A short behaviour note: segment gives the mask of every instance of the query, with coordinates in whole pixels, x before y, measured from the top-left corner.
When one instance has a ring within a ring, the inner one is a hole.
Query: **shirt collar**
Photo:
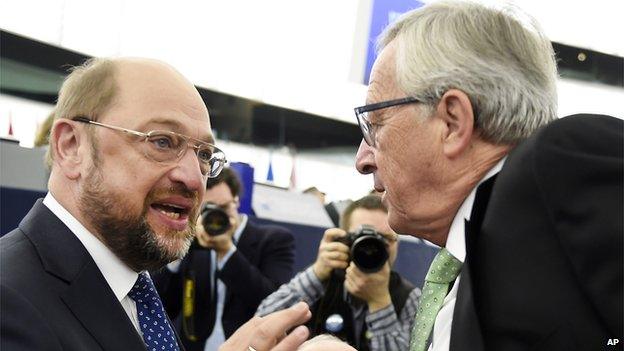
[[[233,239],[234,243],[238,243],[241,236],[247,224],[248,220],[248,216],[245,214],[240,214],[239,219],[240,217],[240,223],[235,232],[233,235]]]
[[[465,221],[469,221],[474,203],[477,187],[485,181],[498,173],[502,168],[507,157],[503,157],[494,167],[492,167],[473,189],[463,202],[456,214],[452,222],[447,239],[446,246],[447,250],[456,258],[463,263],[466,255],[465,238]]]
[[[90,232],[68,211],[48,192],[42,203],[51,210],[69,229],[80,241],[94,261],[118,300],[121,301],[128,293],[135,283],[138,277],[138,273],[134,271],[124,263],[104,244],[94,235]]]

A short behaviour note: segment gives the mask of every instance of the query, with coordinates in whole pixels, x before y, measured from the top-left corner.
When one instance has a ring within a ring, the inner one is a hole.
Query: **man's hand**
[[[349,293],[367,302],[369,311],[374,312],[384,308],[391,304],[391,300],[389,292],[390,264],[386,262],[382,269],[375,273],[362,273],[354,263],[350,264],[346,271],[345,282],[345,287]]]
[[[232,238],[236,227],[232,226],[226,233],[214,236],[212,236],[206,233],[202,224],[198,222],[196,229],[196,234],[199,244],[205,248],[214,249],[217,254],[217,258],[220,260],[231,248],[233,245]]]
[[[261,351],[287,351],[296,350],[308,338],[309,332],[307,327],[300,325],[307,321],[311,316],[308,306],[305,303],[301,302],[289,308],[276,312],[263,317],[255,317],[239,328],[219,349],[219,351],[250,351],[254,350]],[[295,327],[288,335],[285,333]]]
[[[317,258],[313,265],[313,270],[316,276],[322,281],[328,279],[333,269],[345,269],[349,263],[349,247],[342,243],[334,241],[338,238],[346,235],[345,231],[337,228],[333,228],[325,231],[324,235],[320,243]]]

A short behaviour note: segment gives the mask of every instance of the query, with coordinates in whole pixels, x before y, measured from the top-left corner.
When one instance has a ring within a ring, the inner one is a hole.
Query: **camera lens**
[[[384,265],[389,257],[385,242],[377,235],[360,235],[353,243],[351,250],[352,261],[357,265],[360,270],[365,273],[371,273],[378,272]]]
[[[227,232],[231,225],[230,222],[229,217],[225,211],[215,204],[207,203],[202,210],[202,224],[207,234],[214,236],[223,234]]]

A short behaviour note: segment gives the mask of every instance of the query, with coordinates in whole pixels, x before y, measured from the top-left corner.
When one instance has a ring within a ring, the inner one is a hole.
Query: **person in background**
[[[304,194],[309,194],[313,195],[318,198],[319,202],[324,205],[326,202],[326,193],[321,191],[316,187],[313,186],[308,188],[303,191]]]
[[[212,212],[204,211],[202,216],[224,215],[229,226],[224,228],[222,233],[211,232],[199,222],[196,229],[197,241],[187,256],[180,262],[169,264],[167,268],[153,273],[154,281],[167,311],[178,329],[183,343],[187,350],[215,350],[244,323],[253,317],[255,310],[263,299],[292,277],[294,258],[294,238],[288,230],[280,226],[254,224],[247,215],[238,213],[241,184],[234,170],[225,167],[218,176],[207,181],[203,202]]]
[[[336,208],[333,203],[326,203],[326,193],[321,191],[316,187],[313,186],[308,188],[303,191],[304,194],[311,194],[318,198],[319,201],[324,208],[326,212],[335,226],[338,226],[340,221],[340,214]]]
[[[379,54],[372,68],[366,106],[354,108],[363,136],[356,158],[358,172],[373,175],[375,189],[384,192],[383,201],[388,207],[388,218],[391,229],[431,241],[442,248],[429,268],[411,338],[410,351],[469,350],[587,350],[615,348],[614,340],[622,340],[624,288],[623,230],[624,122],[609,116],[579,115],[557,119],[557,72],[552,45],[531,17],[515,13],[513,8],[495,8],[472,2],[436,1],[403,15],[383,32],[379,42]]]
[[[256,315],[263,316],[293,305],[300,301],[304,301],[312,306],[311,335],[317,335],[330,332],[342,337],[358,350],[405,350],[409,344],[409,336],[421,289],[416,288],[391,269],[396,258],[398,246],[398,236],[387,225],[387,210],[378,196],[366,196],[350,204],[343,214],[342,228],[327,229],[320,243],[317,258],[312,266],[296,275],[291,281],[283,285],[260,304]],[[360,270],[350,259],[350,248],[344,243],[336,240],[356,231],[363,225],[370,225],[382,236],[389,254],[388,260],[379,271],[366,273]]]
[[[55,116],[55,112],[53,110],[46,118],[42,124],[37,129],[34,141],[34,147],[40,147],[45,146],[49,144],[49,139],[51,128],[53,124]]]

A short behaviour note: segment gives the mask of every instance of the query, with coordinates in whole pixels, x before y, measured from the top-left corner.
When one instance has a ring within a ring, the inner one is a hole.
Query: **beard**
[[[165,189],[161,188],[152,189],[144,201],[141,213],[137,214],[128,204],[127,196],[121,193],[117,193],[112,189],[105,189],[102,182],[103,177],[98,166],[94,165],[85,180],[83,190],[78,200],[82,214],[94,227],[96,231],[95,235],[120,259],[132,269],[137,272],[145,270],[156,270],[173,261],[182,258],[187,252],[195,235],[195,227],[197,218],[199,201],[197,192],[192,191],[182,184],[176,184]],[[147,214],[153,201],[167,195],[180,195],[194,200],[194,205],[189,214],[189,226],[184,230],[163,230],[160,234],[147,222]]]

